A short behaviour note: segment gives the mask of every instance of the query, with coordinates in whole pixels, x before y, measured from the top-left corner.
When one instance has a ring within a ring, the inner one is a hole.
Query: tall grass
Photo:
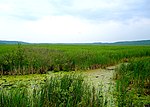
[[[0,73],[3,74],[9,74],[13,75],[18,74],[22,74],[47,73],[47,71],[56,71],[54,72],[63,71],[69,71],[84,70],[91,69],[104,68],[107,66],[113,65],[122,62],[127,62],[129,59],[137,57],[150,56],[150,53],[149,46],[111,46],[91,45],[41,45],[23,45],[17,44],[19,45],[0,45]]]
[[[107,102],[104,98],[103,94],[100,89],[95,89],[92,85],[84,81],[84,77],[82,75],[76,74],[59,74],[61,75],[56,75],[46,79],[45,83],[41,87],[40,89],[35,88],[31,89],[22,88],[20,89],[16,89],[16,88],[9,90],[0,90],[0,106],[3,107],[101,107],[106,106]]]
[[[29,97],[27,93],[27,89],[23,88],[25,89],[14,88],[16,89],[9,90],[5,91],[7,90],[0,90],[0,107],[27,107],[31,106],[30,98]]]
[[[117,82],[116,80],[117,89],[118,95],[117,93],[117,98],[118,106],[123,107],[132,107],[136,106],[140,107],[150,103],[149,97],[150,93],[150,59],[149,57],[147,58],[142,58],[136,59],[127,64],[122,64],[118,70],[117,71],[117,76],[116,74]]]

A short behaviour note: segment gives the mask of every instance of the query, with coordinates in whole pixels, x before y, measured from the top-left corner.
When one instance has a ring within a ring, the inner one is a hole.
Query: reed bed
[[[116,70],[115,80],[116,78],[116,88],[115,92],[114,101],[118,107],[140,107],[150,105],[150,70],[150,46],[113,46],[91,45],[53,45],[55,44],[47,45],[48,44],[24,45],[19,44],[17,45],[0,45],[0,72],[1,76],[6,75],[16,75],[39,74],[45,74],[51,71],[57,72],[62,71],[70,71],[87,70],[92,69],[103,68],[120,63],[124,63]],[[107,98],[102,91],[102,87],[95,88],[89,81],[84,81],[84,76],[73,73],[71,74],[59,74],[46,78],[45,81],[38,85],[39,86],[24,87],[24,85],[19,85],[19,87],[12,88],[6,89],[0,88],[0,107],[101,107],[112,106],[108,104]]]
[[[8,90],[1,89],[0,92],[0,107],[103,107],[107,105],[107,101],[108,100],[104,99],[103,92],[102,94],[100,87],[99,89],[95,89],[92,85],[87,82],[84,81],[84,77],[82,75],[72,73],[74,74],[61,74],[52,76],[46,79],[45,83],[38,88],[34,87],[28,89],[24,87],[17,88],[13,88]]]
[[[111,46],[91,45],[52,45],[54,44],[48,45],[44,44],[36,45],[23,45],[19,44],[17,45],[0,45],[0,74],[3,75],[16,75],[33,74],[37,73],[39,74],[43,74],[48,72],[49,71],[56,71],[54,72],[63,71],[69,71],[86,70],[91,69],[104,68],[108,66],[117,64],[123,62],[127,62],[132,58],[145,57],[150,56],[150,53],[149,46]]]
[[[117,99],[118,107],[133,107],[138,106],[136,107],[141,107],[145,105],[150,105],[150,71],[150,58],[148,57],[146,58],[141,58],[135,59],[128,63],[124,64],[121,65],[117,71],[116,76],[117,82],[116,80],[117,95]]]

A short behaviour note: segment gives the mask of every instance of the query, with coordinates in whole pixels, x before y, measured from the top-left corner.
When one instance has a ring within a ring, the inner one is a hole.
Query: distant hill
[[[17,41],[10,41],[0,40],[0,44],[19,44],[17,43],[24,44],[29,44],[27,42]]]
[[[150,40],[142,40],[140,41],[130,41],[118,42],[113,43],[116,44],[121,44],[124,45],[122,44],[127,45],[150,45]]]
[[[103,44],[108,45],[150,45],[150,40],[141,40],[139,41],[124,41],[120,42],[108,43],[103,43],[99,42],[99,43],[98,42],[93,44],[102,44],[103,46]]]
[[[150,40],[141,40],[137,41],[124,41],[120,42],[108,43],[97,42],[93,43],[61,43],[64,44],[92,44],[105,45],[150,45]],[[30,43],[19,41],[10,41],[0,40],[0,44],[19,44],[17,43],[26,44],[32,44]],[[35,43],[38,44],[46,44],[44,43]],[[45,43],[48,44],[52,44],[50,43]]]

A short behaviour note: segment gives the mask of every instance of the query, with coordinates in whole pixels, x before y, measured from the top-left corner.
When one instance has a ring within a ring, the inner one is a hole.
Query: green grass
[[[50,71],[58,72],[59,71],[75,71],[102,68],[109,66],[118,64],[123,63],[116,71],[116,85],[115,96],[111,99],[116,99],[116,106],[121,107],[133,107],[135,106],[140,107],[150,103],[149,101],[150,97],[150,46],[113,46],[91,45],[53,45],[55,44],[48,45],[44,44],[36,45],[0,45],[0,75],[1,73],[0,82],[0,106],[5,107],[69,107],[101,107],[112,106],[108,104],[108,98],[104,95],[102,91],[102,87],[95,88],[90,81],[85,81],[83,76],[78,74],[62,73],[64,74],[57,73],[54,75],[44,75]],[[12,80],[10,75],[16,76],[15,82]],[[34,74],[34,79],[30,79],[29,74]],[[20,75],[24,75],[26,77],[23,79]],[[47,79],[44,78],[47,77]]]
[[[0,106],[3,107],[29,107],[30,106],[30,102],[29,98],[27,94],[27,89],[23,88],[25,89],[18,89],[20,88],[17,89],[8,91],[0,90]]]
[[[12,88],[8,90],[6,89],[1,89],[0,92],[0,106],[3,107],[102,107],[107,105],[107,101],[105,100],[100,88],[96,89],[90,84],[89,83],[84,81],[84,77],[82,75],[73,73],[71,74],[60,74],[54,75],[46,79],[45,83],[43,84],[39,87],[25,88],[26,87]]]
[[[56,71],[54,72],[61,71],[69,71],[86,70],[91,69],[104,68],[107,66],[114,65],[121,62],[127,62],[129,59],[134,58],[150,56],[150,46],[111,46],[91,45],[46,45],[42,44],[38,45],[22,45],[18,44],[20,45],[0,45],[0,73],[5,75],[28,74],[33,74],[38,73],[40,74],[47,73],[47,71]]]
[[[123,107],[136,106],[140,107],[146,105],[146,104],[150,104],[150,70],[150,58],[148,57],[146,58],[141,58],[135,59],[130,62],[126,64],[122,64],[118,70],[117,69],[116,79],[117,79],[116,83],[117,93],[118,91],[117,97],[118,107]]]

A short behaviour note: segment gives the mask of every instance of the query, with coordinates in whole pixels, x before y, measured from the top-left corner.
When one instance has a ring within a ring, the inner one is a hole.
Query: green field
[[[0,45],[0,75],[1,73],[0,82],[0,101],[1,107],[105,107],[109,106],[126,107],[138,107],[145,106],[150,104],[150,46],[128,46],[94,45],[68,44],[31,44],[23,45],[19,44],[17,45]],[[90,80],[86,81],[88,77],[87,78],[84,74],[90,70],[97,69],[106,69],[110,66],[114,66],[118,65],[115,70],[114,75],[114,79],[113,92],[111,92],[113,106],[110,102],[110,98],[102,91],[104,86],[95,87]]]
[[[150,55],[150,46],[111,46],[91,45],[0,45],[0,62],[1,68],[0,70],[2,74],[27,74],[40,73],[42,74],[47,72],[48,71],[67,71],[86,70],[90,69],[103,68],[112,65],[119,64],[117,63],[125,62],[133,58],[144,57],[149,57]]]

